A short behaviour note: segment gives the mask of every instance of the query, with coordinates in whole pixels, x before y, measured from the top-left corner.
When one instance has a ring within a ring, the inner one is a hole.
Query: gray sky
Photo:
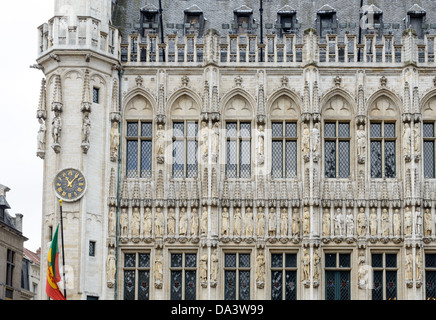
[[[39,126],[36,116],[38,105],[41,80],[44,76],[42,71],[28,67],[34,64],[37,56],[37,27],[46,22],[53,16],[54,8],[54,0],[22,0],[20,1],[4,1],[0,14],[0,37],[1,41],[0,60],[2,64],[2,75],[0,79],[0,137],[1,141],[0,170],[0,184],[6,185],[11,189],[7,196],[7,200],[11,208],[9,212],[13,217],[17,213],[23,214],[23,233],[29,240],[24,243],[25,248],[35,252],[41,245],[42,189],[43,160],[36,156],[37,139],[36,139]]]

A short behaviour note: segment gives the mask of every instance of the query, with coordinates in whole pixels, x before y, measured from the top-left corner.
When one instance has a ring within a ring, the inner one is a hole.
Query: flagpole
[[[62,252],[63,270],[63,274],[64,292],[64,296],[66,300],[66,288],[65,269],[65,262],[64,247],[63,228],[63,224],[62,205],[62,201],[61,199],[59,200],[60,206],[60,212],[61,230],[61,238]]]

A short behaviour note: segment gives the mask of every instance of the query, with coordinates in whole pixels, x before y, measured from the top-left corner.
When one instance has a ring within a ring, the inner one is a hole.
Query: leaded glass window
[[[198,169],[197,150],[198,152],[198,123],[193,121],[186,121],[182,122],[173,122],[173,178],[192,178],[197,177]]]
[[[271,300],[297,300],[297,255],[292,253],[271,253]]]
[[[238,122],[226,122],[226,174],[228,178],[251,178],[251,122]]]
[[[224,278],[225,282],[224,287],[224,300],[250,300],[250,285],[251,277],[250,275],[251,257],[249,253],[225,253],[224,270]]]
[[[371,263],[373,270],[373,279],[372,300],[397,300],[397,254],[393,253],[372,253],[371,258]]]
[[[370,127],[370,132],[371,140],[370,144],[371,156],[371,178],[395,178],[396,174],[396,130],[395,123],[391,123],[382,121],[380,122],[371,122]]]
[[[432,253],[426,253],[425,256],[425,288],[426,300],[436,300],[436,254]]]
[[[289,178],[296,177],[297,171],[297,122],[272,122],[272,160],[271,173],[274,178]]]
[[[423,139],[424,137],[423,145],[423,149],[424,171],[424,178],[435,178],[435,143],[436,139],[435,132],[435,122],[424,122],[423,127]]]
[[[325,300],[350,300],[350,279],[351,261],[351,257],[349,253],[325,253],[325,279],[326,283],[325,288]]]
[[[124,300],[149,300],[150,294],[149,290],[150,284],[150,253],[124,253]]]
[[[171,300],[196,300],[197,283],[196,279],[197,259],[197,253],[172,253],[171,256]]]
[[[325,176],[328,178],[348,178],[350,175],[350,122],[341,122],[337,121],[335,122],[325,122],[325,132],[324,136],[325,140]]]
[[[138,121],[134,122],[127,122],[126,147],[126,174],[128,178],[135,178],[139,177],[144,178],[151,178],[152,170],[152,122],[147,122]]]

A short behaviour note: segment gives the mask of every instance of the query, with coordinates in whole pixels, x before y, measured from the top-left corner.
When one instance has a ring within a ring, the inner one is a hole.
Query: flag
[[[60,290],[57,283],[60,282],[61,278],[59,271],[59,257],[58,238],[58,234],[59,224],[52,239],[52,240],[48,255],[47,264],[47,275],[46,292],[48,296],[54,300],[66,300],[64,296]]]

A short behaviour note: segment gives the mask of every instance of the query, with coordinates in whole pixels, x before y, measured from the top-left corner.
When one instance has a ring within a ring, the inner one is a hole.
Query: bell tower
[[[54,17],[38,28],[38,37],[39,43],[36,67],[44,73],[41,88],[41,96],[37,114],[41,127],[38,136],[38,145],[37,156],[44,160],[43,171],[42,231],[41,274],[45,276],[47,263],[46,259],[51,238],[60,220],[60,215],[62,211],[63,221],[66,283],[67,300],[83,300],[88,298],[113,299],[114,291],[101,284],[106,283],[106,273],[99,272],[106,269],[106,258],[112,244],[107,244],[107,192],[111,168],[117,166],[116,161],[111,161],[110,151],[111,147],[111,129],[119,119],[118,101],[112,97],[118,93],[120,63],[118,58],[119,38],[118,30],[111,25],[111,17],[115,0],[56,0],[54,6]],[[47,297],[45,293],[45,281],[41,283],[41,297]],[[63,200],[61,211],[59,199]]]

